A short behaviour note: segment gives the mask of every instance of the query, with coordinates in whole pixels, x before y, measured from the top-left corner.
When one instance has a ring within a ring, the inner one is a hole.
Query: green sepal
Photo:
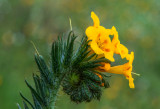
[[[85,58],[85,61],[89,61],[90,60],[95,56],[97,55],[94,53]]]
[[[102,93],[102,91],[98,91],[100,92],[95,92],[94,94],[94,98],[98,100],[100,100]]]
[[[93,92],[97,92],[101,91],[101,87],[100,86],[101,84],[94,82],[90,80],[85,80],[87,84],[91,91],[92,89]]]
[[[70,97],[71,101],[78,103],[82,102],[83,101],[82,96],[81,89],[79,87],[78,89],[71,92]]]
[[[82,92],[82,95],[85,101],[90,102],[91,101],[93,97],[92,98],[92,93],[91,92],[85,82],[84,84],[83,82],[82,86],[82,90],[81,88]]]
[[[103,65],[99,63],[104,62],[108,62],[108,60],[103,58],[100,59],[96,59],[88,61],[82,62],[80,65],[81,70],[82,69],[86,69],[95,68]]]
[[[109,82],[103,78],[102,81],[104,83],[104,87],[107,88],[111,87],[110,86]]]
[[[85,77],[90,79],[94,81],[95,82],[101,82],[101,80],[98,75],[97,76],[94,72],[90,71],[84,71],[83,74]]]

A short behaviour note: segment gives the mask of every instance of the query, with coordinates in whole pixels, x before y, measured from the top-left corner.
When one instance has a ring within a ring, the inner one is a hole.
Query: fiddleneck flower
[[[110,35],[110,31],[109,31],[102,26],[100,26],[100,22],[99,19],[94,12],[91,12],[91,17],[93,20],[94,24],[93,26],[89,26],[86,30],[86,34],[88,38],[88,40],[91,40],[90,45],[92,49],[96,54],[101,55],[101,54],[105,56],[105,58],[106,58],[113,62],[114,61],[115,61],[113,57],[114,52],[113,48],[114,49],[112,46],[111,40],[109,36]]]
[[[92,18],[94,23],[93,26],[89,26],[86,30],[86,34],[88,38],[88,40],[91,40],[90,44],[89,42],[91,48],[96,54],[100,55],[104,55],[105,58],[111,60],[109,61],[114,62],[115,60],[113,56],[115,55],[113,54],[119,54],[123,60],[123,58],[125,58],[130,62],[124,63],[126,64],[110,67],[112,66],[108,63],[103,63],[104,66],[103,67],[99,67],[101,71],[102,70],[103,70],[109,73],[122,74],[129,80],[129,84],[130,88],[134,88],[135,87],[133,82],[132,73],[131,75],[132,69],[132,65],[134,58],[134,52],[131,52],[131,54],[128,53],[128,49],[124,45],[120,43],[118,36],[118,32],[117,32],[115,27],[114,26],[110,29],[106,29],[102,26],[100,26],[100,22],[99,19],[94,12],[91,12],[91,18]],[[109,35],[113,35],[112,41]]]
[[[122,59],[126,57],[128,54],[128,50],[122,43],[121,45],[118,37],[118,32],[117,32],[115,27],[113,26],[111,30],[111,34],[109,35],[114,35],[113,39],[112,40],[112,44],[114,47],[114,52],[115,54],[119,54],[120,55]]]
[[[134,52],[130,52],[132,53],[128,55],[127,58],[129,61],[130,62],[124,63],[126,64],[110,67],[112,66],[108,63],[105,63],[103,67],[100,67],[100,69],[102,69],[107,72],[110,73],[119,74],[123,74],[126,78],[127,79],[129,80],[129,84],[130,88],[135,88],[133,81],[134,79],[132,77],[132,73],[131,75],[132,69],[132,65],[134,58]]]
[[[99,19],[94,12],[91,12],[91,18],[92,18],[94,23],[93,26],[89,26],[86,30],[86,34],[88,38],[88,40],[91,40],[90,45],[92,49],[95,53],[99,55],[102,54],[108,59],[113,62],[115,61],[113,55],[115,54],[113,53],[118,54],[120,55],[122,59],[126,57],[128,54],[128,50],[124,45],[120,44],[120,42],[118,38],[118,32],[117,32],[115,27],[113,25],[112,29],[107,29],[102,26],[100,26],[100,22]],[[109,36],[109,35],[113,35],[114,36],[112,40],[111,39]]]

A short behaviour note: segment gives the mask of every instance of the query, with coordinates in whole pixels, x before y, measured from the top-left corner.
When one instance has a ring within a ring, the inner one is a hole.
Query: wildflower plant
[[[83,36],[79,44],[77,44],[78,48],[75,48],[75,41],[77,37],[72,30],[67,36],[60,36],[59,35],[58,40],[53,42],[51,51],[50,56],[50,63],[51,64],[47,65],[43,57],[39,53],[35,47],[35,61],[38,67],[40,74],[33,74],[33,78],[35,86],[35,88],[25,81],[27,85],[31,92],[33,100],[33,103],[29,100],[21,93],[20,94],[23,99],[24,109],[54,109],[58,93],[61,87],[66,94],[70,96],[71,101],[78,103],[85,102],[89,102],[95,99],[100,100],[102,93],[103,88],[109,88],[108,78],[107,73],[123,74],[129,81],[129,88],[135,88],[133,81],[132,74],[132,65],[134,57],[134,53],[132,51],[129,55],[128,49],[125,46],[121,44],[118,38],[118,33],[115,27],[113,27],[110,29],[105,29],[102,25],[101,27],[99,19],[94,12],[91,12],[91,18],[93,19],[94,25],[90,26],[86,29],[86,36]],[[113,58],[114,54],[119,54],[123,60],[125,57],[128,61],[126,64],[117,66],[111,66],[112,62],[117,61]],[[113,35],[112,41],[110,35]],[[64,40],[65,37],[67,37],[67,40]],[[22,108],[18,105],[19,109]]]

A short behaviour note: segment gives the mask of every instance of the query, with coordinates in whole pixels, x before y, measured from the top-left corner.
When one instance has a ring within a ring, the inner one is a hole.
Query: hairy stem
[[[57,84],[52,88],[54,89],[51,89],[51,95],[52,93],[51,97],[52,96],[49,104],[49,108],[47,109],[55,109],[55,106],[57,98],[58,92],[59,92],[60,84],[59,83]],[[60,82],[61,84],[61,81]]]
[[[49,109],[55,109],[55,105],[56,103],[57,97],[60,87],[60,86],[62,82],[65,77],[66,73],[64,73],[64,75],[58,78],[57,76],[58,80],[57,78],[58,81],[57,84],[54,85],[52,91],[52,97],[51,101],[49,105]],[[56,79],[55,78],[55,80],[56,80]]]
[[[59,88],[55,90],[54,91],[52,96],[53,96],[51,101],[49,105],[49,109],[55,109],[55,104],[56,102],[59,89]],[[60,87],[60,86],[59,85],[59,87]]]

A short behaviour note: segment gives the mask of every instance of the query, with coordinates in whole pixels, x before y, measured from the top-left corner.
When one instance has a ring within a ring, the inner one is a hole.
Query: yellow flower
[[[114,48],[111,42],[111,40],[109,36],[111,31],[106,29],[102,26],[100,26],[100,22],[99,19],[94,12],[91,12],[91,17],[93,20],[94,24],[93,26],[89,26],[86,30],[86,34],[88,38],[88,40],[91,40],[91,42],[89,43],[92,49],[95,53],[99,55],[103,54],[105,57],[106,58],[113,62],[114,61],[115,61],[113,57],[114,53]]]
[[[90,45],[92,49],[95,53],[99,55],[103,54],[105,57],[106,58],[113,62],[115,61],[113,57],[114,55],[114,53],[120,55],[122,59],[126,57],[128,54],[128,50],[124,45],[120,44],[120,42],[118,36],[118,32],[117,32],[115,27],[113,25],[112,29],[106,29],[102,26],[100,26],[100,22],[99,19],[94,12],[91,12],[91,18],[92,18],[94,23],[93,26],[89,26],[86,30],[86,34],[88,38],[88,40],[91,40]],[[111,42],[111,37],[110,39],[109,35],[114,35],[114,36],[112,40]]]
[[[127,79],[129,80],[129,84],[130,88],[134,88],[135,87],[133,82],[134,78],[133,80],[131,72],[132,70],[132,65],[134,58],[134,52],[131,52],[131,54],[128,54],[126,58],[128,58],[126,59],[130,61],[129,62],[124,64],[125,65],[120,65],[112,67],[111,67],[109,63],[105,63],[104,67],[99,67],[109,73],[119,74],[123,74],[126,78]]]
[[[111,30],[111,35],[115,35],[114,36],[112,40],[112,43],[114,47],[114,52],[115,54],[119,54],[120,55],[122,59],[126,57],[128,54],[128,50],[124,45],[120,44],[120,42],[118,38],[118,32],[117,32],[115,27],[113,26]]]
[[[103,56],[107,59],[108,59],[113,62],[115,61],[113,57],[114,54],[119,54],[123,60],[123,58],[125,58],[130,62],[123,64],[125,65],[120,65],[111,67],[109,63],[101,63],[105,66],[101,67],[100,68],[99,66],[100,70],[105,70],[106,72],[118,74],[122,74],[129,80],[129,84],[130,88],[134,88],[133,78],[132,77],[131,73],[132,69],[132,65],[134,58],[134,52],[131,52],[131,54],[128,53],[128,49],[124,45],[120,43],[118,33],[116,30],[116,28],[114,26],[110,29],[106,29],[102,26],[100,26],[100,22],[99,19],[94,12],[91,12],[91,17],[93,20],[93,26],[89,26],[86,30],[86,34],[88,38],[88,40],[91,40],[91,42],[89,43],[92,50],[99,56]],[[110,35],[113,35],[113,37],[111,41]]]

